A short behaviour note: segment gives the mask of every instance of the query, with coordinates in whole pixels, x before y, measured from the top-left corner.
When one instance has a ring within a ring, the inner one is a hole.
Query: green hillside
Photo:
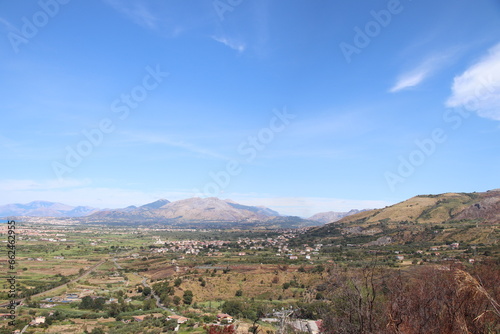
[[[392,243],[401,243],[424,242],[434,244],[456,242],[463,242],[471,244],[496,244],[500,236],[500,232],[498,228],[500,224],[500,190],[493,190],[488,192],[478,193],[448,193],[436,195],[421,195],[382,209],[367,211],[343,218],[339,221],[316,228],[310,230],[303,235],[302,239],[319,238],[330,242],[359,244],[374,246]]]

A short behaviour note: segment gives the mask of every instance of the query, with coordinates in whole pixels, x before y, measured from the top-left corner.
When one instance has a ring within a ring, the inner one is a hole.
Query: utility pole
[[[285,330],[286,328],[286,324],[288,323],[287,318],[295,311],[291,310],[286,310],[282,309],[280,316],[280,327],[278,333],[279,334],[286,334]]]

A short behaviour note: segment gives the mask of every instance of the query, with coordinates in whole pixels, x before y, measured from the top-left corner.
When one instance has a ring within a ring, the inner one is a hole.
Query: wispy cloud
[[[460,75],[455,77],[452,86],[452,94],[446,102],[446,107],[457,107],[462,106],[471,111],[475,111],[479,116],[495,120],[500,120],[500,43],[489,49],[487,55],[483,57]]]
[[[228,47],[241,53],[246,50],[246,45],[243,43],[239,41],[233,40],[235,39],[230,39],[226,37],[218,36],[212,36],[212,39],[218,42],[223,44]]]
[[[156,28],[159,20],[143,3],[139,2],[127,2],[120,0],[105,0],[107,3],[130,19],[137,24],[147,28],[152,29]]]
[[[412,71],[414,72],[404,74],[390,90],[391,94],[407,88],[414,87],[421,83],[428,75],[430,70],[426,69],[419,69],[415,71]]]
[[[431,76],[438,70],[440,69],[445,62],[449,61],[456,52],[456,50],[449,50],[439,54],[431,56],[427,58],[423,61],[415,68],[400,75],[396,82],[389,90],[389,92],[394,93],[399,91],[417,86],[425,80]]]
[[[128,138],[129,142],[135,142],[141,144],[158,144],[178,148],[194,153],[200,154],[204,156],[224,160],[230,160],[230,158],[218,153],[213,151],[182,140],[175,140],[167,136],[163,135],[148,133],[150,134],[132,133],[124,133]]]

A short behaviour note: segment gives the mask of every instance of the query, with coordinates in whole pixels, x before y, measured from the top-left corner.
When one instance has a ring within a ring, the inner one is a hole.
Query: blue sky
[[[45,200],[107,208],[140,205],[161,198],[175,200],[197,196],[216,196],[247,204],[268,206],[282,213],[307,217],[321,211],[344,211],[354,208],[383,207],[419,194],[483,191],[499,187],[500,91],[500,3],[496,1],[325,1],[218,0],[214,1],[39,0],[41,1],[0,1],[0,113],[0,152],[3,162],[0,168],[0,204]]]

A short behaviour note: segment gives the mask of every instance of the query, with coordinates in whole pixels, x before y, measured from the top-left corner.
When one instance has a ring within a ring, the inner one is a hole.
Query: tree
[[[91,309],[93,306],[93,300],[90,296],[87,296],[83,297],[79,306],[80,309]]]
[[[241,316],[248,307],[242,302],[238,300],[227,300],[222,306],[222,312],[233,315],[234,316]]]
[[[174,331],[178,324],[177,320],[175,319],[170,319],[172,320],[168,320],[165,322],[164,331]]]
[[[176,278],[174,281],[174,285],[175,287],[179,287],[181,285],[182,281],[182,279],[180,278]]]
[[[151,298],[150,298],[143,300],[143,310],[150,310],[155,308],[156,307],[156,303],[155,299]]]
[[[183,295],[183,303],[187,305],[191,305],[193,300],[193,292],[190,290],[186,290]]]
[[[94,300],[93,307],[96,310],[102,310],[104,307],[106,300],[104,299],[105,298],[99,297]]]
[[[145,297],[150,295],[151,293],[151,288],[149,287],[144,287],[143,292],[142,290],[142,295],[145,296]]]
[[[169,307],[172,302],[172,300],[168,294],[165,293],[160,296],[160,301],[165,307]]]
[[[329,279],[329,283],[323,293],[317,293],[316,299],[321,299],[325,298],[332,301],[332,308],[329,308],[323,312],[323,331],[325,334],[336,333],[382,333],[386,323],[384,311],[384,305],[380,291],[378,276],[382,273],[375,265],[375,262],[371,264],[360,270],[341,273],[337,272],[333,273]]]
[[[108,316],[110,317],[114,317],[114,318],[118,316],[120,312],[120,308],[118,304],[116,303],[111,303],[109,306],[108,312]]]
[[[351,270],[347,272],[337,272],[329,278],[329,284],[323,292],[326,300],[319,315],[323,320],[322,332],[326,334],[340,333],[359,334],[377,333],[384,334],[423,334],[430,333],[453,334],[471,334],[496,333],[500,328],[500,285],[500,261],[484,264],[478,264],[468,271],[460,264],[453,264],[448,267],[428,265],[413,267],[404,271],[382,271],[371,265],[361,270]],[[316,318],[313,314],[308,315],[308,308],[300,305],[299,317]]]
[[[104,298],[100,297],[93,299],[89,296],[84,296],[86,297],[83,297],[81,302],[79,306],[77,306],[81,309],[86,309],[101,310],[103,309],[105,304],[105,300]]]

